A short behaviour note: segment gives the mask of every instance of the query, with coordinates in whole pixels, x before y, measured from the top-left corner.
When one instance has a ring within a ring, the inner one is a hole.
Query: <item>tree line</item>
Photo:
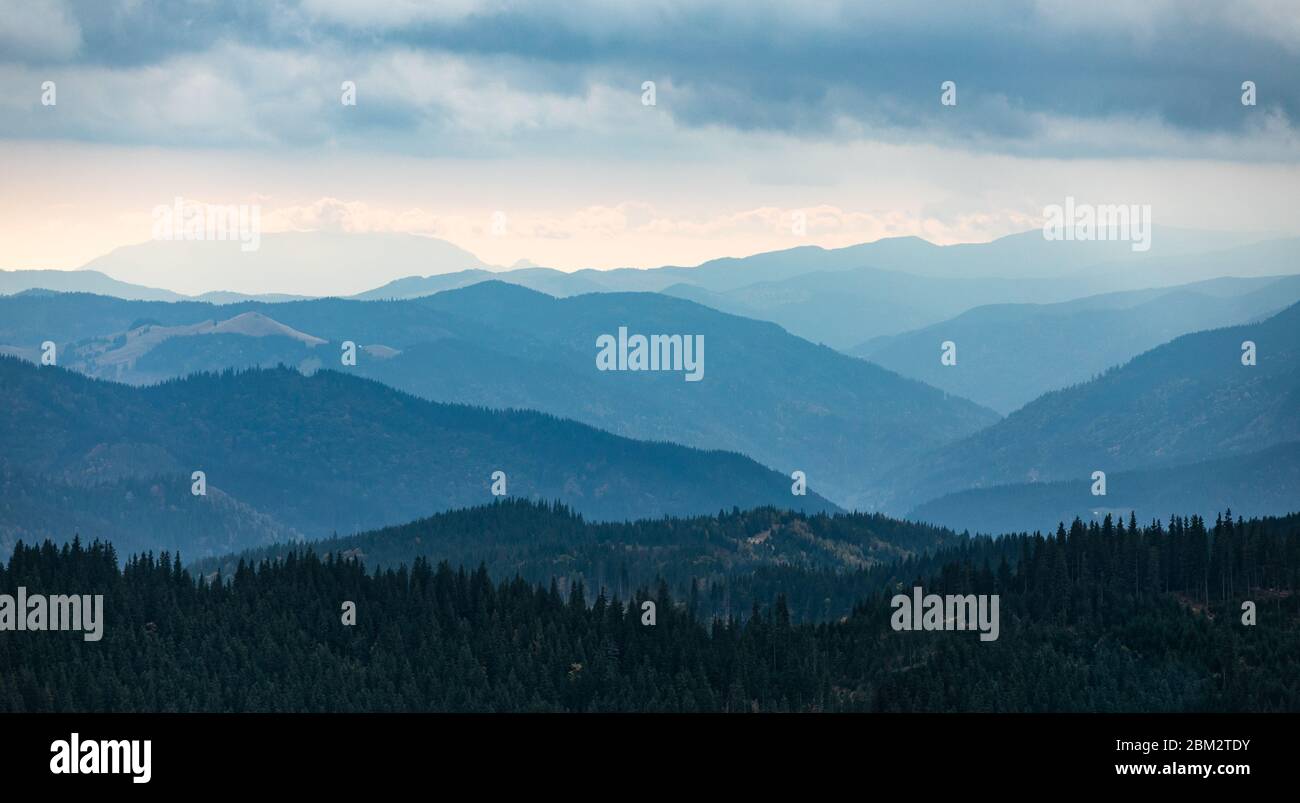
[[[674,597],[666,580],[623,596],[576,580],[563,590],[557,578],[541,583],[416,557],[411,563],[368,571],[360,559],[299,548],[273,560],[239,561],[231,574],[193,575],[175,554],[118,556],[110,543],[19,545],[0,573],[0,594],[24,586],[33,592],[105,594],[105,638],[92,645],[75,633],[0,633],[0,711],[1011,711],[1300,710],[1300,614],[1295,593],[1300,565],[1300,529],[1296,517],[1244,521],[1225,516],[1211,526],[1197,516],[1149,525],[1077,522],[1052,533],[969,540],[896,562],[844,617],[797,622],[784,592],[725,617],[701,616],[708,589]],[[890,597],[917,584],[934,593],[997,593],[1001,599],[1001,638],[982,643],[970,632],[895,632],[890,626]],[[1248,599],[1257,605],[1257,625],[1242,624],[1241,603]],[[342,603],[356,603],[356,625],[344,625]],[[809,568],[801,579],[823,582],[830,572]],[[655,624],[643,624],[645,601],[654,602]],[[800,570],[790,569],[783,579],[798,588]]]

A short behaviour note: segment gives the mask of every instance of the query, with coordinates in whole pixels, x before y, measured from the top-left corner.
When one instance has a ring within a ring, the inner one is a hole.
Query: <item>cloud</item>
[[[391,0],[381,3],[346,0],[303,0],[302,8],[313,20],[341,25],[351,29],[370,30],[388,30],[416,24],[435,22],[444,23],[463,20],[473,14],[489,12],[506,4],[479,0],[441,0],[433,3],[414,0]]]
[[[78,53],[82,43],[81,28],[69,6],[61,0],[26,0],[26,2],[7,4],[0,18],[0,54],[8,54],[9,58],[48,62],[58,62],[70,59]]]
[[[320,199],[309,204],[280,207],[263,211],[263,229],[268,232],[303,231],[324,231],[336,233],[354,233],[391,232],[430,235],[438,235],[440,217],[417,208],[395,210],[378,208],[361,201],[345,201],[330,197]]]
[[[617,243],[632,239],[647,238],[711,242],[719,240],[764,241],[780,247],[783,240],[838,246],[896,236],[918,235],[939,243],[976,241],[1041,226],[1041,218],[1013,210],[980,213],[900,210],[849,210],[827,204],[804,207],[764,206],[696,216],[675,215],[640,200],[611,205],[592,205],[557,214],[530,212],[504,214],[505,230],[501,234],[517,241],[569,240],[587,243]],[[264,232],[300,231],[324,231],[342,233],[405,233],[439,237],[458,243],[474,243],[493,236],[491,211],[475,215],[438,214],[418,208],[385,208],[358,201],[323,198],[307,204],[262,209]],[[795,220],[803,224],[796,235]]]
[[[584,0],[565,4],[483,0],[380,3],[323,0],[211,3],[187,0],[162,5],[128,2],[64,4],[47,1],[24,5],[0,23],[0,80],[18,89],[5,95],[0,135],[168,145],[356,146],[414,155],[622,151],[686,153],[719,131],[825,141],[925,142],[971,150],[1048,156],[1163,155],[1222,158],[1298,160],[1295,129],[1300,113],[1300,26],[1292,4],[1278,0],[1242,0],[1232,3],[1161,0],[1103,8],[1061,0],[1022,0],[997,6],[830,2],[793,5],[773,0],[610,4]],[[58,114],[39,107],[35,86],[51,76],[61,80]],[[337,101],[341,80],[358,82],[358,106],[344,110]],[[640,105],[641,82],[656,81],[659,103],[650,111]],[[1260,87],[1257,108],[1239,103],[1243,79]],[[957,82],[958,106],[940,105],[940,82]]]

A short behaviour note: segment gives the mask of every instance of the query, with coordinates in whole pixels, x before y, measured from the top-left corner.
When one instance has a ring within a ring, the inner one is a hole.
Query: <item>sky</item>
[[[0,0],[0,268],[74,268],[117,247],[151,240],[156,208],[175,200],[258,207],[262,231],[404,232],[445,238],[497,266],[526,262],[564,269],[685,264],[806,244],[832,247],[915,234],[939,243],[978,242],[1041,226],[1045,207],[1073,196],[1081,202],[1150,205],[1156,225],[1299,234],[1300,2],[1278,0],[1087,3],[1052,0],[992,3],[737,2],[525,3],[496,0],[227,2]],[[941,103],[945,81],[955,83],[956,105]],[[1255,83],[1255,105],[1242,104],[1244,81]],[[342,103],[344,81],[355,85],[355,106]]]

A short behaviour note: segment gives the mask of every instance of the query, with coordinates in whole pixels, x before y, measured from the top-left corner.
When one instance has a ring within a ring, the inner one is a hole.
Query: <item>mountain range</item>
[[[59,364],[89,375],[140,384],[200,371],[286,364],[308,371],[330,366],[375,379],[427,399],[505,409],[533,409],[582,422],[628,437],[740,452],[787,475],[798,469],[823,493],[840,505],[870,508],[884,479],[910,457],[970,434],[998,420],[993,412],[882,368],[792,336],[775,325],[728,315],[687,301],[650,293],[602,293],[559,299],[510,284],[489,282],[417,299],[383,302],[325,299],[275,304],[244,303],[219,307],[196,303],[132,302],[93,296],[52,294],[0,298],[0,346],[30,359],[46,337],[60,342]],[[705,344],[702,381],[687,382],[682,371],[597,371],[597,338],[617,334],[621,326],[633,333],[700,336]],[[355,367],[343,368],[339,350],[345,340],[361,347]]]
[[[1134,513],[1140,521],[1167,520],[1170,515],[1199,515],[1209,520],[1226,511],[1245,517],[1286,515],[1300,506],[1300,442],[1289,442],[1247,454],[1169,467],[1128,470],[1107,475],[1106,495],[1094,495],[1091,477],[1050,482],[1020,483],[954,492],[916,506],[906,515],[911,520],[983,533],[1048,532],[1077,518],[1087,522],[1102,522],[1108,516],[1122,519]]]
[[[0,380],[9,413],[0,422],[0,469],[83,488],[132,479],[158,484],[168,499],[184,499],[196,471],[203,471],[209,494],[215,489],[275,521],[275,526],[315,537],[407,521],[433,511],[492,501],[493,472],[504,471],[507,495],[540,500],[560,500],[593,519],[617,519],[716,512],[724,508],[772,505],[818,512],[836,508],[812,490],[794,497],[789,479],[737,454],[634,441],[537,412],[503,411],[427,402],[373,381],[322,370],[309,377],[285,368],[202,374],[141,388],[89,378],[66,370],[0,356]]]
[[[940,247],[909,237],[832,250],[808,247],[687,267],[564,272],[529,266],[498,272],[455,250],[422,242],[416,247],[444,259],[436,276],[403,278],[352,298],[248,297],[216,290],[203,301],[124,284],[92,271],[0,274],[1,288],[27,288],[0,298],[0,352],[37,364],[53,341],[58,369],[2,359],[5,399],[17,413],[4,428],[0,476],[9,498],[0,526],[0,546],[65,530],[111,532],[120,543],[181,545],[177,531],[196,530],[185,544],[205,555],[379,526],[488,500],[491,472],[506,470],[512,497],[561,501],[600,521],[704,513],[735,507],[872,510],[986,532],[1052,528],[1058,521],[1135,510],[1152,517],[1229,507],[1254,516],[1300,508],[1294,445],[1300,442],[1300,276],[1286,275],[1298,241],[1158,230],[1159,256],[1135,254],[1122,243],[1053,243],[1034,231],[981,245]],[[622,342],[639,333],[700,343],[699,382],[685,370],[601,370],[601,341]],[[207,471],[211,493],[198,501],[187,496],[191,470]],[[1172,285],[1178,264],[1218,278]],[[43,282],[73,286],[85,279],[99,294],[34,289]],[[791,472],[803,472],[813,493],[793,497]],[[116,255],[149,263],[160,243]],[[1095,470],[1107,475],[1106,497],[1091,493]],[[941,361],[944,342],[955,344],[956,364]],[[339,250],[344,255],[375,240],[363,238]],[[1242,364],[1248,341],[1256,362]]]
[[[873,339],[852,350],[853,354],[993,409],[1005,415],[1049,391],[1084,382],[1148,350],[1189,332],[1246,323],[1267,317],[1300,300],[1300,276],[1248,278],[1221,278],[1173,287],[1111,293],[1052,304],[1002,304],[977,307],[944,322],[913,331]],[[955,344],[957,359],[954,365],[940,362],[944,342]]]
[[[1046,394],[975,435],[936,450],[895,475],[898,505],[909,507],[957,491],[1023,483],[1088,480],[1094,471],[1112,472],[1165,467],[1243,455],[1300,440],[1300,312],[1298,303],[1261,322],[1183,335],[1107,371],[1091,381]],[[1245,364],[1247,345],[1253,343],[1255,364]],[[1292,486],[1291,496],[1300,507],[1300,487]]]
[[[294,296],[299,290],[298,276],[312,275],[313,285],[332,295],[348,295],[368,289],[371,282],[417,272],[436,273],[488,267],[473,254],[443,239],[400,233],[352,234],[326,231],[262,233],[255,249],[245,250],[241,241],[157,240],[118,248],[87,263],[84,267],[130,283],[155,285],[166,281],[168,287],[193,296],[207,294],[213,300],[271,294]]]
[[[544,267],[496,268],[446,241],[412,235],[299,232],[265,234],[257,252],[241,253],[237,243],[155,241],[121,248],[86,264],[84,281],[52,271],[0,272],[0,294],[38,288],[115,294],[127,298],[278,301],[290,299],[296,287],[268,285],[265,274],[309,272],[333,294],[367,300],[414,298],[496,279],[560,297],[596,292],[656,292],[682,297],[737,315],[778,323],[794,334],[847,351],[874,337],[892,335],[938,323],[979,305],[1009,303],[1055,303],[1089,295],[1166,286],[1222,276],[1255,277],[1293,274],[1300,254],[1300,239],[1254,234],[1192,231],[1160,226],[1153,228],[1150,251],[1134,252],[1130,243],[1114,241],[1049,241],[1036,229],[981,243],[939,246],[917,237],[896,237],[835,249],[806,246],[742,257],[715,259],[690,267],[558,270]],[[134,282],[165,279],[175,286],[196,288],[190,296],[145,287],[114,284],[91,271]],[[357,283],[386,276],[394,277],[369,288]],[[217,292],[213,288],[244,287],[244,292]]]
[[[793,334],[847,351],[874,337],[896,334],[937,323],[980,305],[1006,303],[1055,303],[1097,294],[1183,284],[1190,278],[1274,276],[1293,273],[1300,257],[1300,239],[1192,231],[1156,226],[1151,252],[1133,252],[1128,242],[1047,241],[1037,230],[1007,236],[987,243],[939,246],[917,237],[890,238],[838,249],[804,246],[746,257],[711,260],[694,267],[563,271],[541,268],[501,272],[467,271],[404,278],[358,295],[367,299],[406,298],[435,293],[490,279],[507,281],[556,296],[623,291],[657,292],[689,299],[732,314],[778,323]]]

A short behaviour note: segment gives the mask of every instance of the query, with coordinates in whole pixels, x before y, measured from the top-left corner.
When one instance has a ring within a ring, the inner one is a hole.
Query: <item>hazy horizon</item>
[[[1038,235],[1042,229],[1025,229],[989,239],[941,243],[920,235],[893,235],[831,247],[807,243],[751,253],[721,253],[692,264],[631,266],[544,265],[524,259],[513,265],[492,265],[450,240],[427,234],[399,232],[340,232],[325,230],[268,232],[259,236],[263,243],[271,242],[271,251],[241,252],[239,241],[157,242],[150,240],[118,246],[80,265],[60,268],[0,268],[0,275],[43,270],[71,274],[91,270],[117,281],[191,297],[213,294],[280,295],[308,297],[347,296],[369,291],[399,279],[437,276],[475,269],[504,275],[516,270],[535,268],[571,274],[583,271],[650,270],[665,268],[696,268],[715,261],[740,260],[803,247],[822,249],[822,253],[892,241],[916,239],[937,247],[989,245],[1005,239]],[[1179,242],[1174,253],[1202,254],[1220,252],[1251,244],[1291,238],[1277,231],[1228,231],[1180,229],[1176,227],[1155,226],[1160,234],[1202,236],[1223,241],[1215,245],[1195,247]],[[388,246],[394,243],[446,251],[441,261],[423,261],[427,254],[416,249],[398,253]],[[1095,267],[1116,263],[1115,253],[1098,251]],[[357,271],[348,265],[348,258],[366,260],[366,271]],[[316,292],[301,289],[302,277],[310,277]],[[1168,277],[1153,278],[1151,286],[1169,285]],[[278,282],[275,287],[251,286],[249,282]],[[1105,249],[1106,243],[1085,243],[1084,248]],[[173,260],[187,267],[179,273],[173,269]],[[1187,275],[1187,283],[1206,277]],[[467,255],[463,262],[457,261],[456,252]],[[322,279],[322,269],[334,273]],[[1223,275],[1239,275],[1228,268]]]
[[[1264,1],[1198,5],[1164,3],[1107,11],[1108,24],[1066,3],[1027,2],[989,11],[833,4],[793,11],[779,4],[679,3],[617,9],[468,2],[442,8],[403,6],[376,13],[368,4],[321,0],[232,9],[94,5],[47,0],[13,9],[0,23],[0,78],[11,90],[0,98],[0,167],[7,191],[0,198],[0,268],[70,269],[154,236],[155,210],[179,197],[200,204],[257,206],[261,231],[399,232],[443,238],[495,266],[529,263],[562,269],[685,265],[806,245],[835,247],[913,235],[938,244],[981,242],[1043,226],[1045,208],[1072,196],[1083,203],[1150,205],[1155,224],[1192,229],[1300,234],[1292,209],[1300,177],[1299,92],[1290,78],[1300,66],[1300,28],[1285,8]],[[309,275],[299,275],[297,292],[322,294]],[[1256,86],[1253,106],[1241,102],[1246,80]],[[1097,72],[1127,76],[1099,86]]]

